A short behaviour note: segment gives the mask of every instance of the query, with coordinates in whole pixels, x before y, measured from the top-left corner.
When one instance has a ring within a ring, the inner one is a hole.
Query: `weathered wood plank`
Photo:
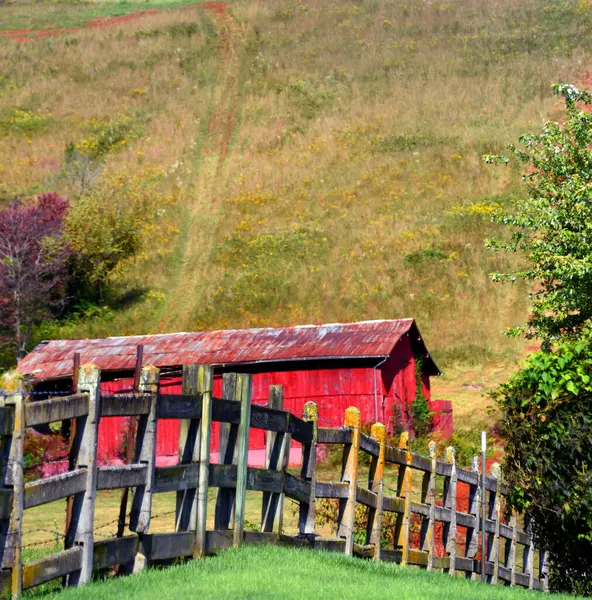
[[[214,520],[214,528],[217,530],[228,530],[233,522],[233,515],[235,495],[235,489],[225,488],[219,488],[216,500]],[[219,463],[226,465],[236,464],[237,460],[237,452],[238,424],[220,422],[220,429],[219,456]],[[237,385],[237,373],[223,373],[222,392],[224,398],[234,398],[238,397]],[[213,405],[213,418],[216,411],[216,407],[218,400],[214,398]],[[238,412],[240,421],[240,405]],[[236,401],[235,404],[239,405]]]
[[[22,573],[23,579],[23,589],[28,589],[60,577],[64,576],[81,569],[83,549],[78,546],[70,549],[46,556],[40,559],[24,564]]]
[[[413,490],[412,473],[411,467],[414,455],[408,451],[408,440],[409,436],[408,432],[403,432],[400,437],[399,446],[398,450],[404,452],[405,463],[400,465],[399,470],[397,487],[398,491],[397,495],[403,499],[403,512],[397,516],[395,527],[395,537],[397,549],[401,550],[401,565],[407,565],[409,560],[409,548],[411,505],[411,498]]]
[[[430,473],[424,474],[422,494],[422,503],[429,505],[427,518],[422,519],[421,532],[421,549],[427,552],[428,556],[426,568],[431,571],[434,567],[434,538],[436,505],[435,504],[436,472],[437,471],[436,442],[430,440],[429,447],[429,453],[431,461],[431,468]]]
[[[212,421],[217,422],[238,425],[240,422],[240,402],[235,399],[225,398],[214,398],[212,408]],[[233,397],[236,398],[237,391],[235,386]],[[237,373],[232,375],[238,377]]]
[[[134,462],[146,465],[145,483],[136,487],[134,493],[130,513],[130,530],[140,533],[145,533],[149,530],[151,515],[155,473],[157,422],[158,389],[159,383],[159,368],[152,366],[146,366],[141,369],[140,393],[150,396],[151,400],[150,412],[146,415],[142,415],[139,419],[136,440],[135,458]]]
[[[376,509],[377,505],[378,498],[377,494],[366,488],[357,485],[356,494],[356,501],[370,508]]]
[[[345,553],[348,557],[353,555],[353,551],[355,528],[355,509],[357,498],[357,484],[358,460],[360,444],[361,428],[361,415],[359,409],[355,407],[348,407],[345,412],[345,419],[344,426],[351,429],[351,444],[344,446],[342,481],[348,484],[348,497],[340,501],[340,508],[338,522],[338,536],[345,539],[346,543],[345,548]]]
[[[311,491],[310,482],[304,481],[294,476],[289,473],[285,473],[284,492],[287,497],[300,502],[306,502],[309,500]]]
[[[275,470],[279,469],[285,471],[284,466],[287,461],[285,460],[287,451],[289,457],[290,435],[283,432],[266,431],[266,456],[265,465],[266,469]],[[282,488],[280,493],[264,492],[262,499],[262,505],[261,528],[263,532],[273,533],[274,525],[279,511],[278,528],[281,532],[283,505],[284,501],[283,488],[283,476],[281,482]],[[280,385],[271,385],[269,391],[269,407],[279,411],[283,410],[283,387]]]
[[[244,374],[240,374],[237,379],[237,389],[240,393],[241,413],[238,435],[237,483],[236,488],[234,530],[233,541],[234,546],[238,546],[242,543],[243,539],[246,503],[247,476],[248,454],[250,425],[252,382],[251,375]]]
[[[316,481],[316,498],[337,498],[342,499],[348,497],[349,489],[349,484],[340,482],[332,483],[334,482],[324,482]]]
[[[351,431],[343,428],[334,428],[318,427],[318,434],[317,443],[322,444],[347,444],[351,443]]]
[[[202,410],[201,399],[199,395],[160,394],[158,398],[158,404],[157,415],[158,419],[200,419]]]
[[[4,520],[10,518],[13,502],[14,495],[12,489],[0,489],[0,520]]]
[[[497,584],[499,579],[500,535],[500,525],[502,516],[501,511],[502,502],[501,491],[501,467],[497,462],[491,465],[491,474],[495,479],[497,483],[496,489],[494,493],[490,493],[490,517],[494,519],[494,530],[493,535],[489,537],[489,544],[487,560],[493,564],[493,569],[492,576],[489,582],[493,584]]]
[[[282,493],[284,486],[284,477],[281,471],[260,468],[248,467],[246,478],[246,490],[274,493]],[[236,489],[238,474],[238,470],[237,465],[226,465],[214,464],[210,466],[209,487],[216,487]]]
[[[35,402],[29,402],[25,404],[25,426],[30,427],[53,422],[80,417],[88,414],[89,398],[88,394],[75,394],[71,396],[61,397]]]
[[[342,539],[330,539],[312,536],[300,537],[281,535],[280,538],[280,544],[288,546],[292,546],[308,548],[330,552],[344,553],[346,542]]]
[[[315,402],[308,402],[304,405],[303,416],[303,423],[313,431],[309,442],[303,442],[303,450],[301,472],[301,479],[309,484],[309,496],[306,501],[301,501],[299,507],[299,535],[312,535],[315,531],[315,493],[317,475],[316,466],[316,452],[318,433],[318,408]],[[303,439],[301,435],[299,439]]]
[[[404,450],[404,449],[391,446],[387,446],[385,453],[385,462],[396,464],[407,467],[411,467],[413,469],[425,472],[431,472],[431,462],[429,458],[410,452]]]
[[[210,465],[210,449],[212,422],[212,404],[213,370],[212,366],[199,365],[197,385],[202,398],[202,414],[199,426],[199,456],[197,497],[197,517],[195,542],[193,558],[201,558],[205,557],[206,543],[207,509]]]
[[[250,424],[251,428],[261,429],[272,432],[277,432],[282,433],[286,432],[288,428],[289,414],[281,410],[255,405],[251,406],[251,413]]]
[[[314,427],[311,423],[299,418],[292,414],[289,419],[288,430],[294,440],[304,445],[312,444],[314,432]],[[317,432],[317,444],[318,442],[318,430]]]
[[[14,425],[14,406],[0,406],[0,436],[11,436],[13,431]]]
[[[448,521],[444,523],[443,532],[443,542],[449,559],[448,574],[454,576],[456,572],[457,530],[457,473],[455,459],[455,451],[453,447],[449,446],[446,450],[446,460],[450,468],[449,478],[445,479],[444,490],[443,503],[450,517]]]
[[[197,497],[199,450],[199,418],[192,419],[181,419],[180,424],[178,450],[179,462],[184,466],[184,473],[189,477],[183,477],[181,487],[171,487],[177,491],[176,498],[176,508],[175,531],[195,531],[197,522]],[[193,398],[193,405],[199,404],[199,411],[200,417],[203,409],[201,396],[198,392],[198,365],[183,365],[182,378],[182,394],[186,399]],[[164,472],[163,474],[175,476],[180,474],[172,471]],[[155,488],[159,476],[155,473]],[[174,480],[169,482],[175,484]],[[194,485],[185,485],[189,483]]]
[[[94,530],[94,519],[98,472],[97,461],[98,430],[101,411],[100,370],[96,365],[90,364],[80,366],[78,381],[78,393],[88,393],[88,415],[78,419],[76,426],[76,438],[73,445],[74,465],[77,469],[86,468],[86,482],[84,491],[73,496],[72,509],[72,516],[69,529],[66,533],[65,545],[68,550],[75,545],[82,548],[82,555],[79,569],[70,573],[66,580],[67,585],[84,585],[90,582],[93,572]]]
[[[381,560],[382,530],[383,500],[384,494],[384,484],[383,480],[384,472],[386,441],[386,427],[381,423],[376,423],[372,425],[371,432],[372,441],[378,444],[378,452],[372,459],[369,472],[368,483],[368,488],[376,495],[375,506],[369,510],[366,536],[366,543],[374,546],[373,558],[376,560]]]
[[[393,497],[395,496],[383,495],[383,511],[392,512],[403,514],[405,510],[405,502],[403,498]]]
[[[26,484],[24,491],[24,508],[26,509],[51,502],[69,496],[85,491],[87,480],[87,470],[83,468],[34,481]]]
[[[99,490],[110,489],[116,489],[130,487],[134,487],[146,484],[147,470],[147,465],[143,464],[131,464],[127,465],[100,467],[98,473],[98,481],[97,485]]]
[[[18,381],[18,390],[6,399],[6,404],[11,404],[14,408],[14,425],[11,437],[6,438],[5,444],[10,446],[9,456],[11,461],[13,502],[7,536],[4,542],[8,551],[5,557],[11,561],[10,565],[12,572],[11,589],[13,598],[19,598],[23,591],[22,573],[22,534],[24,507],[24,453],[25,431],[25,402],[22,381]]]
[[[441,569],[445,571],[449,571],[450,567],[451,561],[450,557],[434,557],[433,560],[433,568],[436,569]]]
[[[469,507],[468,511],[472,518],[472,523],[467,528],[465,548],[465,556],[470,559],[474,559],[479,548],[480,515],[481,503],[481,495],[479,487],[480,480],[479,465],[479,456],[473,457],[473,474],[475,475],[476,483],[470,485],[469,494]],[[457,523],[461,525],[461,518],[457,514]],[[475,579],[477,574],[477,570],[473,570],[473,579]],[[458,473],[460,479],[461,468]]]
[[[368,454],[373,457],[378,457],[380,450],[380,443],[365,434],[362,434],[360,440],[360,449]]]
[[[104,569],[112,566],[129,564],[133,562],[139,549],[139,537],[135,535],[121,537],[103,541],[95,542],[93,565],[95,569]]]
[[[196,462],[189,464],[182,464],[165,467],[157,467],[155,470],[155,481],[153,493],[159,493],[175,491],[195,490],[197,486],[198,476],[198,466]]]
[[[157,534],[144,534],[140,540],[140,552],[150,561],[168,560],[173,558],[192,557],[194,549],[196,533],[190,531],[188,532],[181,532]]]
[[[102,395],[102,412],[101,417],[128,416],[147,415],[150,410],[150,396],[142,395]]]
[[[457,468],[457,480],[461,482],[466,483],[472,486],[479,486],[479,471],[477,470],[470,471],[462,468]]]
[[[233,546],[233,532],[229,530],[223,531],[210,531],[206,531],[206,554],[214,554],[221,550],[229,548]],[[279,535],[272,532],[257,532],[245,531],[243,541],[250,545],[279,545]]]

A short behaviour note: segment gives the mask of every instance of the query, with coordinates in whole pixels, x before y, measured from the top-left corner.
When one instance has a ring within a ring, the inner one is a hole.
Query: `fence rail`
[[[327,550],[379,560],[391,561],[476,578],[480,577],[479,536],[486,535],[486,581],[548,591],[546,557],[534,547],[528,516],[521,530],[515,513],[505,522],[503,502],[507,491],[496,464],[488,477],[478,471],[478,460],[471,471],[457,467],[452,447],[444,460],[437,458],[432,443],[429,458],[410,452],[405,432],[397,448],[387,445],[384,425],[374,424],[370,436],[362,434],[359,410],[348,408],[342,428],[318,427],[318,412],[315,403],[306,403],[302,419],[283,410],[282,386],[271,386],[269,407],[251,405],[251,376],[244,374],[224,374],[222,398],[212,398],[212,368],[192,365],[183,368],[183,394],[158,394],[159,372],[154,366],[142,368],[137,395],[100,394],[100,370],[92,364],[80,368],[76,393],[28,403],[22,390],[0,400],[0,596],[18,598],[25,590],[60,577],[67,586],[88,584],[95,572],[113,567],[126,574],[153,563],[184,557],[198,558],[241,543],[283,544]],[[24,441],[26,428],[66,420],[76,423],[70,451],[70,471],[28,483],[24,482]],[[23,511],[64,498],[70,498],[63,550],[29,562],[23,562]],[[126,416],[138,418],[132,463],[121,466],[97,467],[97,433],[101,417]],[[133,489],[129,519],[130,535],[95,541],[94,518],[97,490]],[[156,468],[156,431],[161,419],[180,419],[179,465]],[[168,533],[150,533],[153,495],[176,491],[175,530]],[[330,482],[317,480],[317,445],[343,446],[340,481]],[[335,538],[318,536],[315,513],[317,499],[336,499],[339,505]],[[266,464],[262,469],[248,466],[249,433],[252,428],[266,430]],[[246,491],[262,491],[260,532],[245,531]],[[298,535],[287,535],[283,528],[285,497],[298,505]],[[395,515],[393,547],[382,547],[383,519],[388,512]],[[213,422],[220,422],[219,464],[210,464],[210,439]],[[292,442],[302,445],[302,464],[298,476],[287,470]],[[359,503],[367,508],[366,534],[356,532],[356,507]],[[483,476],[487,495],[485,531],[480,531],[481,499],[479,492]],[[459,510],[457,489],[468,485],[468,509]],[[369,456],[367,485],[361,485],[360,454]],[[385,468],[396,469],[396,482],[390,488],[385,481]],[[208,507],[208,489],[217,488],[215,503]],[[214,530],[207,530],[208,510],[214,517]],[[414,476],[422,478],[420,487],[414,484]],[[519,548],[523,552],[520,567],[517,560]],[[535,553],[539,564],[535,574]]]

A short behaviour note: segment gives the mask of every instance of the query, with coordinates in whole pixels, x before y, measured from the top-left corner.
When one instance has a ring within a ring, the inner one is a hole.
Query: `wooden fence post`
[[[77,469],[86,468],[86,486],[85,491],[75,495],[72,505],[72,517],[70,527],[66,537],[66,549],[75,545],[82,546],[81,569],[70,574],[67,578],[67,585],[85,585],[91,581],[93,568],[94,536],[93,531],[98,469],[97,462],[98,428],[101,411],[100,370],[96,365],[90,363],[81,366],[79,371],[78,388],[78,393],[89,393],[89,411],[87,416],[79,419],[76,424],[76,438],[73,445],[73,450],[75,458],[74,462]]]
[[[402,515],[398,513],[396,522],[395,533],[396,546],[401,549],[401,565],[407,565],[409,557],[409,546],[411,509],[411,497],[413,492],[412,471],[411,466],[412,456],[408,449],[409,432],[401,432],[399,443],[399,448],[405,451],[406,461],[406,465],[399,465],[397,492],[397,496],[403,498],[404,502],[404,511]]]
[[[155,474],[158,387],[159,381],[159,369],[154,366],[147,366],[141,369],[139,393],[151,396],[149,415],[143,415],[139,417],[136,440],[135,462],[147,465],[146,483],[135,488],[130,516],[130,530],[143,534],[148,532],[150,524]]]
[[[548,556],[547,552],[540,550],[539,553],[539,577],[542,582],[544,592],[549,592],[549,569]]]
[[[422,520],[421,533],[421,549],[428,552],[427,569],[428,571],[433,569],[434,549],[435,511],[436,506],[435,501],[436,473],[437,464],[436,451],[437,445],[435,441],[429,441],[429,454],[431,461],[431,472],[424,474],[422,490],[422,503],[428,504],[429,508],[429,513],[428,517]]]
[[[214,529],[219,530],[229,530],[233,524],[233,515],[236,490],[229,488],[218,488],[215,510]],[[228,423],[220,423],[219,457],[218,462],[225,465],[237,464],[237,442],[239,425]],[[222,395],[223,399],[228,399],[237,400],[239,393],[237,387],[237,373],[225,373],[223,376]]]
[[[349,556],[353,555],[355,527],[356,492],[357,481],[358,459],[360,445],[361,431],[361,417],[359,409],[355,407],[348,407],[345,412],[345,427],[351,428],[351,444],[344,445],[344,450],[342,470],[342,482],[348,483],[348,497],[339,501],[340,505],[340,515],[338,531],[338,536],[345,539],[345,554]]]
[[[197,494],[197,524],[194,550],[193,554],[194,558],[204,558],[206,549],[207,508],[209,480],[210,446],[212,418],[212,402],[213,370],[211,366],[200,365],[198,370],[197,391],[201,394],[202,402],[202,412],[199,429],[200,446],[199,451],[199,472]]]
[[[13,599],[20,598],[22,594],[22,531],[24,507],[24,441],[25,433],[24,410],[24,396],[22,383],[19,379],[17,391],[7,398],[6,405],[14,407],[14,421],[10,454],[10,460],[12,468],[12,481],[13,501],[8,534],[8,542],[12,559],[11,590]]]
[[[377,495],[377,504],[376,509],[369,509],[368,525],[366,539],[366,543],[374,544],[374,560],[381,560],[382,524],[384,488],[383,482],[386,444],[386,427],[381,423],[374,423],[371,429],[371,437],[379,443],[379,452],[378,457],[373,457],[371,462],[368,487]]]
[[[494,519],[495,529],[493,536],[489,538],[490,543],[488,560],[493,563],[493,575],[489,579],[490,583],[497,584],[499,580],[499,554],[501,515],[501,488],[502,484],[501,469],[499,463],[493,463],[490,472],[492,478],[496,479],[496,490],[494,494],[490,493],[490,519]],[[495,500],[491,501],[492,495]]]
[[[465,556],[471,559],[475,559],[479,548],[479,540],[481,499],[480,484],[482,475],[479,471],[479,456],[474,456],[472,462],[472,471],[477,474],[477,481],[476,485],[470,484],[469,499],[469,506],[468,513],[473,516],[473,527],[468,527],[467,530]],[[472,572],[467,572],[466,576],[476,580],[481,579],[475,568]]]
[[[515,511],[512,509],[509,525],[512,531],[512,539],[506,540],[505,553],[505,566],[510,572],[510,586],[515,586],[516,560],[517,530],[517,520]]]
[[[0,506],[4,509],[0,518],[0,597],[10,597],[12,586],[12,570],[13,554],[11,527],[11,519],[14,503],[14,490],[13,486],[14,478],[12,458],[14,451],[13,446],[14,424],[14,406],[7,404],[7,397],[3,391],[0,396]]]
[[[237,390],[240,394],[238,399],[241,403],[240,420],[238,435],[238,452],[237,475],[233,545],[236,547],[240,546],[243,540],[245,515],[248,459],[252,386],[251,385],[251,375],[247,374],[239,374],[237,380]]]
[[[528,575],[529,581],[528,589],[533,589],[534,585],[534,553],[532,529],[532,519],[529,515],[525,515],[525,531],[530,543],[527,547],[526,544],[523,549],[523,572]]]
[[[308,402],[304,405],[303,420],[312,424],[313,430],[312,442],[303,447],[301,475],[302,479],[310,482],[310,494],[308,502],[300,502],[299,509],[299,535],[305,535],[314,534],[315,528],[315,510],[316,488],[316,448],[318,432],[318,408],[315,402]]]
[[[455,575],[457,534],[456,527],[457,493],[457,476],[455,460],[455,451],[453,447],[449,446],[446,450],[446,461],[451,464],[451,476],[445,480],[444,501],[444,506],[450,510],[450,522],[444,524],[444,536],[443,534],[445,549],[449,556],[449,566],[448,573],[453,576]]]
[[[284,454],[286,451],[286,441],[289,446],[289,440],[285,438],[290,434],[266,431],[266,454],[265,467],[270,470],[283,470],[284,460]],[[284,495],[271,492],[263,492],[262,506],[261,529],[264,532],[273,532],[274,525],[279,508],[280,515],[283,509]],[[272,385],[269,389],[269,408],[279,410],[283,410],[283,387],[280,385]]]
[[[180,423],[179,442],[179,463],[197,465],[199,461],[199,427],[200,419],[181,419]],[[176,491],[176,519],[175,528],[177,532],[188,531],[195,531],[197,527],[197,488]],[[182,376],[182,395],[197,396],[198,365],[183,365]]]

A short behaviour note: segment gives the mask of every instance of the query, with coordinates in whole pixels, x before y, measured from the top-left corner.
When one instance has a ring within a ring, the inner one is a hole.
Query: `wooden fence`
[[[159,369],[144,366],[138,393],[130,396],[100,394],[100,370],[94,365],[81,366],[76,394],[27,403],[21,391],[3,398],[0,408],[0,586],[2,597],[19,597],[23,591],[59,577],[66,586],[84,585],[100,570],[118,568],[118,573],[129,573],[148,564],[186,557],[198,558],[244,542],[286,544],[327,550],[479,578],[480,494],[481,474],[476,466],[471,470],[456,468],[453,449],[449,449],[445,460],[437,459],[433,443],[428,458],[409,452],[405,433],[397,447],[387,446],[384,425],[373,424],[370,437],[362,433],[358,409],[347,409],[343,428],[319,428],[316,404],[308,403],[301,418],[282,410],[282,387],[271,387],[269,407],[251,405],[251,375],[224,374],[222,399],[212,397],[212,368],[196,365],[183,367],[183,395],[159,394]],[[506,491],[497,468],[485,481],[487,492],[487,550],[486,581],[547,590],[546,560],[534,547],[528,525],[521,531],[515,514],[505,523],[502,499]],[[68,472],[25,483],[23,447],[26,428],[66,420],[75,421]],[[31,562],[23,562],[23,514],[26,509],[70,497],[64,549]],[[97,434],[100,418],[115,416],[138,417],[133,463],[127,465],[97,467]],[[97,490],[133,488],[129,524],[130,535],[94,541],[94,518]],[[181,419],[178,466],[155,466],[155,445],[158,422],[163,419]],[[168,533],[150,533],[153,496],[165,492],[176,492],[175,530]],[[317,447],[320,443],[343,446],[343,464],[339,482],[317,480]],[[315,523],[315,499],[338,499],[337,537],[319,537]],[[251,427],[267,431],[266,468],[248,467],[248,441]],[[260,532],[245,530],[246,490],[262,491]],[[283,525],[285,497],[298,504],[298,535],[286,535]],[[391,548],[381,547],[382,520],[386,513],[395,514],[395,541]],[[219,464],[210,464],[210,438],[213,420],[221,423]],[[302,464],[298,476],[287,471],[290,446],[296,442],[302,446]],[[356,542],[355,518],[356,504],[368,506],[367,530]],[[368,485],[360,485],[359,467],[362,452],[369,456]],[[457,505],[457,488],[468,485],[468,511],[462,512]],[[421,479],[421,491],[414,501],[414,474]],[[215,503],[208,505],[208,488],[217,488]],[[392,489],[386,485],[385,467],[390,478],[396,473]],[[215,527],[207,530],[209,509]],[[412,531],[420,529],[414,548]],[[521,548],[522,560],[516,560]]]

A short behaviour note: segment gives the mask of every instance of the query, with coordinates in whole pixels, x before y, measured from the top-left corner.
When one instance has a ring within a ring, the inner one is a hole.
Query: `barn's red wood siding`
[[[308,401],[317,402],[319,409],[319,422],[321,426],[342,426],[345,411],[350,405],[360,408],[363,423],[372,423],[378,420],[386,423],[390,431],[396,431],[397,421],[402,419],[404,425],[408,425],[408,405],[414,400],[416,391],[415,364],[410,344],[401,344],[401,351],[387,360],[375,373],[373,368],[361,367],[280,371],[253,374],[253,403],[267,404],[270,385],[282,385],[284,390],[284,408],[297,415],[302,414],[304,404]],[[99,435],[99,454],[101,458],[110,459],[122,454],[124,445],[127,419],[114,417],[101,420]],[[157,456],[175,456],[178,450],[179,421],[167,420],[159,423],[157,434]],[[130,390],[132,383],[131,377],[102,383],[103,391],[109,393],[126,392]],[[160,388],[167,393],[181,393],[181,378],[164,379]],[[250,450],[265,448],[264,432],[253,429],[250,436]],[[218,452],[219,436],[219,425],[215,422],[212,434],[212,452]],[[214,381],[214,396],[221,397],[221,376],[217,375]],[[429,399],[429,386],[424,383],[424,393]]]

